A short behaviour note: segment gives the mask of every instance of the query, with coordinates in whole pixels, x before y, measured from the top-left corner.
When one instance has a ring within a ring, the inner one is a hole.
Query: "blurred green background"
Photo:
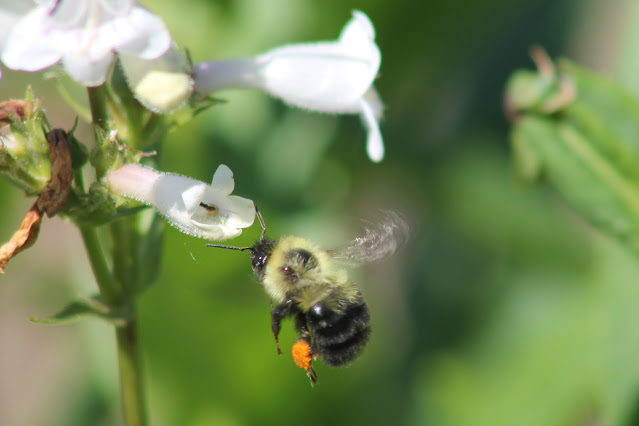
[[[369,300],[374,336],[362,357],[349,368],[331,369],[317,362],[320,384],[313,389],[287,353],[277,357],[269,322],[270,303],[251,273],[247,254],[206,249],[203,242],[167,228],[160,280],[141,297],[140,324],[152,425],[490,425],[639,425],[639,262],[576,216],[549,187],[524,187],[513,180],[509,165],[508,126],[502,111],[502,89],[509,74],[517,68],[532,67],[527,48],[540,43],[553,56],[567,56],[581,64],[612,75],[639,92],[639,5],[631,0],[510,0],[408,1],[192,0],[188,1],[150,0],[142,2],[164,18],[178,44],[188,47],[194,62],[254,55],[284,43],[335,39],[355,8],[363,10],[375,24],[383,61],[377,87],[387,107],[382,129],[388,153],[382,164],[372,164],[365,155],[365,133],[357,117],[334,117],[290,109],[260,93],[233,91],[219,93],[230,102],[213,108],[170,135],[164,146],[163,169],[208,181],[220,162],[230,166],[236,177],[236,194],[256,200],[273,236],[298,233],[333,248],[357,235],[362,221],[381,208],[403,211],[413,223],[413,241],[396,257],[350,272]],[[0,281],[0,425],[116,425],[121,424],[114,336],[111,327],[94,319],[57,327],[30,323],[27,318],[51,315],[73,297],[92,294],[96,289],[76,228],[57,218],[45,221],[38,244],[12,261]],[[41,75],[17,75],[4,71],[0,99],[22,96],[27,83],[32,81],[54,126],[70,128],[75,117]],[[7,241],[32,201],[0,179],[0,238]],[[260,236],[257,226],[230,243],[246,246]],[[281,338],[284,349],[296,338],[288,321]]]

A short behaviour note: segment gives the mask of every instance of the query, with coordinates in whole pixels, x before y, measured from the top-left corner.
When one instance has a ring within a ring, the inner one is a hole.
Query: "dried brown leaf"
[[[0,126],[7,125],[11,124],[11,120],[16,117],[21,120],[25,120],[28,113],[30,107],[30,103],[24,100],[8,100],[10,101],[0,102]]]
[[[42,218],[42,213],[37,206],[37,201],[27,213],[22,222],[20,229],[11,237],[10,241],[1,246],[0,247],[0,273],[4,273],[4,268],[11,258],[12,258],[18,253],[30,247],[36,242],[38,235]]]
[[[44,212],[50,217],[64,208],[71,190],[71,185],[73,178],[73,174],[71,153],[67,141],[67,133],[60,129],[55,129],[46,134],[50,145],[51,178],[36,201],[27,213],[19,229],[8,242],[0,247],[0,273],[4,273],[4,267],[16,254],[30,247],[36,242]]]
[[[71,185],[73,178],[73,173],[71,153],[67,141],[67,134],[64,130],[58,129],[54,129],[46,135],[50,145],[51,178],[41,193],[37,201],[38,208],[50,217],[54,215],[65,207],[71,190]]]

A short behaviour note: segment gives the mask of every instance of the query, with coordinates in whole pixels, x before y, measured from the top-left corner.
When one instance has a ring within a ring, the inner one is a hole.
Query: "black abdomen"
[[[314,337],[313,352],[321,356],[326,364],[333,366],[342,366],[355,359],[369,339],[370,333],[370,317],[366,303],[350,304],[342,313],[338,313],[325,307],[320,303],[314,305],[307,314],[307,322]]]

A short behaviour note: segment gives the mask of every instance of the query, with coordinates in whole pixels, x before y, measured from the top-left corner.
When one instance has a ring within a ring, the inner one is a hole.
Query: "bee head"
[[[271,254],[276,243],[277,242],[269,239],[262,238],[251,247],[251,256],[252,267],[255,274],[259,276],[260,280],[262,280],[266,264]]]
[[[241,247],[213,244],[207,244],[207,247],[213,247],[243,251],[251,251],[251,256],[252,267],[256,275],[260,276],[260,281],[263,277],[264,269],[267,261],[276,243],[275,241],[265,238],[266,231],[267,229],[260,212],[256,205],[255,207],[257,216],[262,228],[261,238],[252,246],[248,247]]]

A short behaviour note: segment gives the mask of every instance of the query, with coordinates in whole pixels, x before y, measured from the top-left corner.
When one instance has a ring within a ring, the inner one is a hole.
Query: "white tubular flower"
[[[98,86],[104,83],[110,65],[116,52],[127,54],[148,60],[157,58],[167,51],[171,44],[171,37],[163,21],[133,0],[36,0],[38,5],[20,19],[12,28],[5,42],[2,53],[2,60],[8,68],[21,71],[39,71],[61,62],[66,72],[75,80],[86,86]]]
[[[148,109],[159,114],[168,114],[185,104],[192,94],[193,88],[193,83],[189,64],[186,57],[174,43],[171,48],[159,58],[151,60],[146,60],[133,56],[121,54],[120,59],[128,84],[136,99]]]
[[[255,208],[252,201],[238,196],[230,195],[235,187],[232,171],[226,165],[220,165],[214,175],[211,185],[190,178],[174,174],[163,173],[135,164],[128,164],[107,174],[106,181],[111,192],[117,195],[132,198],[154,207],[174,226],[183,232],[196,237],[211,240],[223,240],[241,235],[242,229],[252,225],[255,217]]]
[[[320,112],[344,114],[360,114],[368,133],[367,152],[372,161],[380,162],[384,155],[384,146],[378,123],[382,113],[382,104],[372,85],[381,64],[381,54],[376,44],[374,27],[368,17],[360,11],[354,11],[352,19],[347,23],[337,41],[297,44],[277,48],[257,57],[226,61],[215,61],[194,65],[195,91],[201,95],[225,88],[252,88],[262,90],[294,106]]]

